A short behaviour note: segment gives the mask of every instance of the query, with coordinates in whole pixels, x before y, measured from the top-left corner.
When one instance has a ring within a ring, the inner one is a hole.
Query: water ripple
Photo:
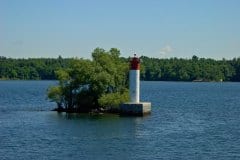
[[[240,159],[240,121],[239,117],[240,113],[240,100],[239,95],[240,91],[240,87],[239,83],[186,83],[164,82],[142,82],[141,89],[141,97],[142,101],[152,101],[152,115],[145,117],[121,117],[114,115],[105,115],[92,117],[86,114],[59,114],[49,111],[54,104],[46,100],[45,96],[47,87],[56,83],[51,81],[0,81],[0,157],[4,160],[12,160],[17,159],[21,160],[36,159],[100,159],[129,159],[133,160],[142,159],[215,159],[229,160]]]

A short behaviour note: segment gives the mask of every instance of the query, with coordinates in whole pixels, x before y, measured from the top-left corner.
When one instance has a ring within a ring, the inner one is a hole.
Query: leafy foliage
[[[62,96],[62,91],[60,87],[58,86],[53,86],[49,88],[48,91],[48,98],[52,100],[52,101],[57,103],[58,107],[58,108],[62,108],[62,104],[61,106],[62,102],[62,99],[61,94]]]
[[[120,51],[116,49],[111,49],[110,51],[106,51],[100,48],[96,48],[92,54],[93,59],[91,62],[90,60],[78,59],[73,60],[69,67],[56,71],[56,74],[59,81],[59,86],[50,88],[48,92],[48,96],[51,100],[56,102],[60,108],[62,106],[68,110],[74,111],[87,112],[93,109],[117,107],[121,103],[128,100],[128,92],[127,88],[128,82],[127,78],[128,72],[128,63],[121,61],[120,57]]]
[[[118,108],[119,104],[126,102],[129,100],[129,94],[128,90],[123,90],[125,91],[112,93],[107,94],[103,94],[98,100],[100,106],[114,108]]]
[[[240,81],[240,58],[231,60],[215,60],[211,59],[199,58],[197,56],[193,56],[192,59],[173,58],[169,59],[163,59],[151,58],[143,56],[141,57],[142,61],[142,66],[144,66],[144,71],[141,72],[141,79],[144,80],[167,81],[196,81],[194,80],[201,81]]]
[[[66,68],[64,67],[70,66],[69,65],[73,59],[63,59],[60,55],[57,59],[49,58],[21,59],[15,59],[3,57],[0,56],[0,79],[11,79],[32,80],[39,80],[37,79],[46,80],[51,80],[56,79],[56,76],[55,71],[61,68]]]

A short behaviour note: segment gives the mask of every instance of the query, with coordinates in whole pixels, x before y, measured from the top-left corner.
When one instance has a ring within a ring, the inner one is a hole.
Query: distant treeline
[[[159,59],[155,58],[141,57],[143,69],[141,75],[142,80],[165,81],[240,81],[240,58],[235,58],[231,60],[227,60],[225,59],[219,60],[200,58],[194,55],[191,59],[174,58],[166,59]]]
[[[3,57],[0,56],[0,79],[10,79],[31,80],[55,80],[56,76],[55,71],[59,69],[68,67],[73,59],[64,59],[60,56],[57,58],[39,58],[19,59],[15,59]]]
[[[152,81],[240,81],[240,58],[235,58],[231,60],[224,60],[226,59],[219,60],[200,58],[194,56],[190,59],[174,58],[166,59],[150,58],[142,55],[141,60],[141,80]],[[57,58],[41,58],[19,59],[8,58],[0,56],[0,79],[10,79],[33,80],[55,80],[56,76],[55,71],[56,71],[62,68],[68,68],[74,59],[72,58],[63,58],[60,56]],[[129,58],[122,58],[124,60],[128,62]]]

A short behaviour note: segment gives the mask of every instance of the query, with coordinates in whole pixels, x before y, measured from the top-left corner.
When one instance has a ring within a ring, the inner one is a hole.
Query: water
[[[76,115],[78,114],[67,115],[49,111],[55,107],[55,104],[46,100],[46,90],[48,86],[56,84],[56,81],[0,81],[0,160],[9,160],[16,159],[20,160],[37,159],[95,159],[93,160],[117,159],[121,160],[126,159],[134,160],[141,159],[222,159],[240,159],[240,83],[199,83],[165,82],[141,82],[141,100],[152,102],[152,115],[145,117],[121,117],[114,115],[90,116],[86,114]]]

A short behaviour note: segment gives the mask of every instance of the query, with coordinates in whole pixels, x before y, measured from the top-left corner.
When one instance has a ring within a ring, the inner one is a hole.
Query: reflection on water
[[[53,119],[54,117],[54,121],[57,121],[62,124],[63,123],[74,125],[75,126],[70,126],[76,129],[82,130],[81,126],[84,126],[84,132],[89,134],[96,135],[102,135],[103,139],[106,135],[106,138],[115,137],[117,138],[126,134],[127,137],[136,137],[138,134],[137,125],[142,123],[147,117],[123,117],[118,115],[112,114],[104,114],[94,115],[83,113],[84,114],[74,113],[55,113],[50,115]],[[101,129],[104,128],[104,130]]]

